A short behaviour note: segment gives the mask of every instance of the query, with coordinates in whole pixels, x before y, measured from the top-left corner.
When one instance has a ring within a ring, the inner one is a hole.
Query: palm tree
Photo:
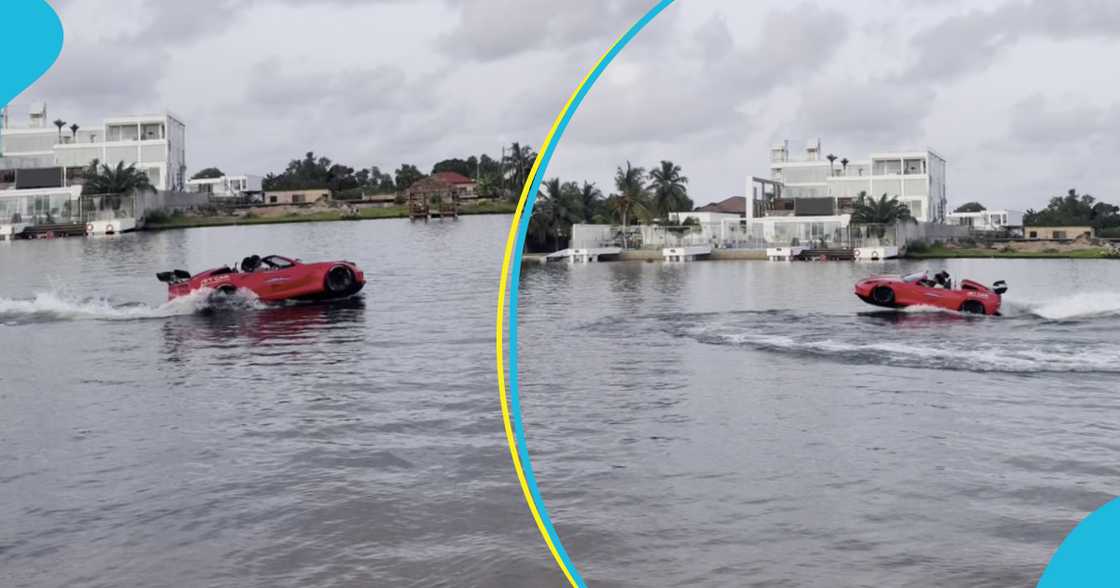
[[[580,206],[582,214],[582,221],[588,223],[594,223],[599,215],[599,211],[603,196],[601,191],[597,188],[595,184],[585,181],[580,189],[579,194]]]
[[[691,211],[693,202],[688,198],[686,185],[689,179],[681,174],[682,168],[670,161],[661,160],[660,167],[649,172],[650,188],[653,193],[653,207],[657,215],[664,220],[668,219],[669,213],[676,211]]]
[[[851,221],[855,224],[882,224],[887,225],[902,222],[916,222],[907,206],[894,197],[884,193],[878,200],[867,196],[866,192],[861,192],[854,206],[854,210]]]
[[[519,142],[514,142],[511,146],[509,154],[503,157],[503,166],[508,166],[510,170],[510,187],[515,193],[519,193],[522,189],[535,162],[537,155],[530,146],[522,146]]]
[[[582,220],[583,216],[580,188],[574,183],[563,183],[556,177],[543,184],[544,189],[539,195],[530,220],[529,232],[534,241],[542,243],[552,240],[553,250],[559,250],[561,238],[570,237],[571,226]]]
[[[825,157],[830,161],[830,171],[829,176],[833,175],[834,171],[834,162],[838,157],[831,153]]]
[[[56,119],[53,124],[58,128],[58,143],[62,144],[62,130],[66,123],[67,122],[60,119]]]
[[[104,165],[94,159],[84,174],[85,183],[82,190],[82,195],[102,195],[111,196],[108,200],[113,209],[120,208],[121,196],[145,192],[156,193],[157,189],[152,185],[149,177],[143,172],[137,169],[135,163],[125,167],[122,161],[114,168]]]
[[[80,127],[76,122],[69,127],[72,132],[72,142],[76,142],[76,134]]]
[[[843,171],[843,175],[846,176],[846,169],[850,161],[846,157],[841,160],[841,162]]]
[[[620,166],[617,170],[615,180],[618,193],[612,196],[612,207],[620,219],[623,227],[623,245],[625,249],[628,244],[628,223],[632,215],[644,215],[648,214],[647,198],[649,193],[644,181],[645,171],[642,167],[633,167],[628,160],[625,169]]]

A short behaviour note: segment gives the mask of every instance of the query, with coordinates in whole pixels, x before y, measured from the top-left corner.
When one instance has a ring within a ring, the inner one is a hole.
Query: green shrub
[[[170,218],[165,210],[155,210],[144,213],[147,223],[166,223]]]
[[[909,252],[921,254],[922,253],[927,253],[931,248],[927,242],[920,240],[908,243],[908,248]]]

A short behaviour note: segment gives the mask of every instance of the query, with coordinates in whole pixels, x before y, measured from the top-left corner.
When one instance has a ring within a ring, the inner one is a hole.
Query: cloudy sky
[[[1115,75],[1120,48],[1120,3],[1115,0],[928,0],[852,0],[842,3],[803,1],[679,0],[627,49],[591,94],[570,128],[547,175],[592,180],[609,188],[614,168],[627,160],[648,167],[665,158],[681,163],[699,204],[743,193],[747,176],[768,174],[767,147],[787,137],[795,149],[820,136],[826,151],[857,160],[873,150],[931,147],[948,158],[950,203],[979,200],[991,206],[1041,207],[1048,196],[1072,187],[1120,202],[1120,174],[1113,172],[1120,141],[1120,82]],[[443,157],[498,151],[512,140],[538,145],[572,89],[607,46],[652,4],[650,0],[52,0],[63,17],[67,41],[56,67],[14,102],[47,101],[50,115],[93,127],[106,115],[170,110],[187,121],[190,171],[216,165],[227,172],[264,174],[309,150],[356,167],[378,166],[388,171],[407,161],[426,169]]]

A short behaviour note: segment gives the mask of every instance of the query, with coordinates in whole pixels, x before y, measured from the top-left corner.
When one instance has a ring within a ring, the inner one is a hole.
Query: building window
[[[1037,239],[1038,238],[1038,234],[1037,231],[1030,231],[1029,236],[1029,238],[1033,239]]]
[[[1052,238],[1056,240],[1063,240],[1067,238],[1067,233],[1064,231],[1053,231]]]
[[[270,196],[269,198],[269,202],[274,204],[277,203],[278,203],[278,197],[276,196]]]

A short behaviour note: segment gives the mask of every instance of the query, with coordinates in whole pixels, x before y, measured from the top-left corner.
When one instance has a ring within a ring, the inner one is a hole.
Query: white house
[[[204,193],[214,198],[243,198],[262,194],[262,177],[253,175],[240,175],[238,176],[223,176],[216,178],[201,178],[188,180],[186,183],[188,192]]]
[[[109,166],[134,164],[148,176],[153,186],[162,191],[183,191],[185,187],[185,154],[186,128],[181,119],[168,112],[149,115],[137,115],[107,118],[97,125],[78,125],[77,132],[66,126],[60,129],[49,123],[45,104],[39,103],[30,107],[26,124],[20,126],[7,108],[0,117],[0,170],[62,167],[66,178],[72,177],[70,170],[86,168],[94,158]]]
[[[947,214],[946,222],[948,224],[972,227],[973,230],[982,231],[1002,231],[1006,230],[1013,233],[1022,234],[1024,223],[1024,215],[1023,211],[1007,210],[987,210],[978,212],[955,212]]]
[[[861,160],[847,160],[842,156],[830,162],[823,153],[820,140],[808,144],[802,156],[791,154],[788,141],[775,145],[770,152],[770,183],[778,184],[782,199],[829,198],[835,200],[834,212],[839,212],[844,207],[839,203],[856,198],[862,191],[875,198],[885,194],[897,198],[909,208],[912,216],[920,222],[944,222],[947,204],[946,189],[946,160],[931,149],[872,153]],[[756,201],[761,197],[757,185],[750,190]],[[748,205],[748,215],[753,216],[753,207]]]

